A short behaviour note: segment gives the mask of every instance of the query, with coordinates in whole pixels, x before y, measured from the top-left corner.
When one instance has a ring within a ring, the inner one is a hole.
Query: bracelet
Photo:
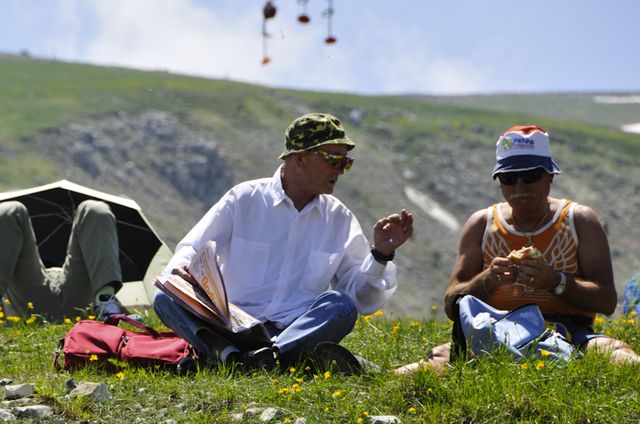
[[[374,259],[379,262],[386,262],[391,261],[393,260],[395,255],[395,251],[388,255],[386,255],[377,250],[376,248],[372,246],[370,252]]]

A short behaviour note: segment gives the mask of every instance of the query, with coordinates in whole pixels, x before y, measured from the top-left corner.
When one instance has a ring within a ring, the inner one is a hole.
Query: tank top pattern
[[[533,233],[531,237],[536,248],[542,253],[545,260],[556,270],[572,276],[578,275],[578,240],[573,221],[573,212],[577,203],[562,199],[560,208],[555,213],[551,221]],[[499,309],[510,310],[529,303],[536,303],[543,314],[558,314],[579,315],[591,317],[595,316],[592,312],[581,309],[564,301],[561,297],[550,291],[544,290],[536,290],[523,284],[517,283],[498,287],[487,300],[489,304]],[[487,209],[487,224],[482,244],[484,268],[488,267],[494,257],[506,257],[511,251],[519,249],[526,245],[529,239],[529,235],[518,231],[512,226],[508,224],[501,212],[500,204],[494,204]]]

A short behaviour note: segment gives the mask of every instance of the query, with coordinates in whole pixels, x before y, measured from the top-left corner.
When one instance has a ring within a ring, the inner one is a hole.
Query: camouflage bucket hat
[[[290,124],[285,133],[285,151],[278,157],[282,159],[291,154],[306,151],[321,145],[334,144],[339,144],[346,145],[349,150],[353,149],[355,145],[346,135],[343,127],[339,119],[332,115],[324,113],[310,113],[302,116],[296,119]]]

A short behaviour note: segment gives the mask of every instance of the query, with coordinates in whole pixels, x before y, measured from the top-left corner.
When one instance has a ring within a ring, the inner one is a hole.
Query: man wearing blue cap
[[[333,356],[350,367],[356,366],[338,342],[353,329],[358,313],[370,314],[383,306],[397,289],[396,268],[392,262],[395,252],[413,233],[413,217],[404,210],[378,220],[373,229],[373,243],[369,244],[355,216],[332,193],[339,179],[354,163],[348,153],[356,146],[347,136],[339,119],[328,113],[311,113],[295,119],[285,132],[285,148],[280,158],[284,161],[272,177],[242,183],[234,187],[221,198],[179,244],[165,271],[191,280],[188,265],[195,254],[209,239],[216,242],[229,300],[265,324],[273,343],[261,349],[244,351],[226,341],[220,334],[160,292],[155,296],[154,307],[162,320],[209,358],[242,364],[247,368],[273,368],[276,358],[283,367],[313,353],[323,361]]]
[[[498,309],[511,310],[526,304],[537,303],[547,323],[551,323],[577,348],[585,350],[594,348],[609,354],[612,363],[640,362],[640,358],[627,343],[594,333],[593,324],[596,313],[611,314],[616,309],[617,299],[609,247],[605,231],[597,215],[591,208],[569,200],[549,197],[550,189],[555,176],[561,172],[552,158],[547,132],[537,125],[512,127],[501,135],[497,143],[496,164],[491,177],[498,180],[505,201],[475,212],[467,221],[462,231],[458,254],[444,301],[446,314],[453,319],[453,304],[459,295],[470,294]],[[521,260],[517,264],[506,256],[526,246],[533,246],[542,254],[542,258]],[[449,358],[448,344],[432,349],[430,364],[435,365],[446,363]],[[403,368],[400,372],[412,371],[421,365],[417,363]]]

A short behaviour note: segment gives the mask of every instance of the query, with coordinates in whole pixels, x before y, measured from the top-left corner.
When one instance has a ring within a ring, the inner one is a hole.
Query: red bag
[[[171,331],[159,332],[124,315],[115,315],[110,317],[104,322],[93,320],[85,320],[77,322],[60,342],[54,356],[54,368],[58,370],[63,369],[67,370],[94,363],[109,370],[117,369],[116,365],[108,360],[112,358],[137,366],[149,367],[157,365],[169,368],[175,368],[183,359],[188,358],[196,359],[198,355],[194,348],[187,342]],[[133,331],[122,328],[118,325],[121,320],[141,330],[142,332]],[[61,353],[65,354],[63,364],[60,368],[59,359]]]

